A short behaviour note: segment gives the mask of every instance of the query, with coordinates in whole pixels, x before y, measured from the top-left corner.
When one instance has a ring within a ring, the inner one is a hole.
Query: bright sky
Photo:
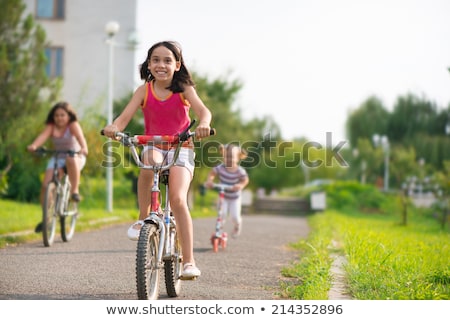
[[[143,10],[148,18],[144,25],[138,27],[141,47],[138,51],[139,61],[145,59],[147,50],[153,43],[163,40],[175,40],[181,44],[188,69],[213,78],[220,76],[241,80],[244,84],[235,107],[240,109],[245,120],[270,115],[281,128],[283,137],[288,140],[297,137],[304,137],[317,142],[325,142],[326,132],[331,132],[333,145],[345,140],[345,122],[350,111],[358,108],[362,102],[371,95],[379,97],[388,110],[392,109],[397,98],[410,92],[435,102],[441,110],[450,103],[450,0],[279,0],[275,1],[225,0],[221,1],[201,0],[166,0],[162,1],[141,1]]]

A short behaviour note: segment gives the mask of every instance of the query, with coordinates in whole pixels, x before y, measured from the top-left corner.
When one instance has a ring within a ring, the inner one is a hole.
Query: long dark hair
[[[155,78],[153,76],[148,69],[148,62],[154,50],[158,47],[163,46],[170,50],[174,55],[177,62],[181,63],[180,70],[175,72],[170,86],[166,88],[170,90],[175,93],[183,92],[186,85],[194,86],[195,84],[190,74],[185,65],[184,60],[182,54],[181,47],[178,43],[171,41],[163,41],[155,44],[149,49],[146,60],[141,64],[140,69],[140,75],[142,80],[149,82]]]
[[[45,122],[47,124],[54,124],[54,115],[57,109],[62,109],[68,113],[69,117],[69,121],[70,123],[76,121],[77,121],[77,116],[75,111],[68,102],[62,101],[57,103],[56,103],[49,112],[47,116],[47,118]]]

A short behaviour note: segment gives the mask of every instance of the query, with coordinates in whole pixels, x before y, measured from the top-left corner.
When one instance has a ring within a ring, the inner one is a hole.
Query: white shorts
[[[65,166],[66,162],[66,157],[54,159],[56,158],[54,157],[53,157],[48,161],[47,168],[48,169],[53,169],[55,161],[57,161],[57,166],[58,168],[62,168]],[[79,157],[81,161],[79,170],[81,171],[84,167],[86,163],[86,156],[84,155],[76,155],[76,157]]]
[[[180,150],[178,158],[174,165],[175,166],[186,167],[193,177],[195,165],[194,158],[195,160],[195,154],[194,149],[190,148],[186,148],[182,147]],[[149,150],[153,149],[161,153],[165,159],[165,162],[170,162],[172,161],[175,149],[165,150],[152,146],[144,146],[142,151],[143,153]]]

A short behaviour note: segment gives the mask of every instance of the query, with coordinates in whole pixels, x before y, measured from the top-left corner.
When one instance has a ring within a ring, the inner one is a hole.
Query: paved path
[[[63,243],[58,236],[53,246],[49,248],[44,247],[42,242],[30,243],[0,250],[0,299],[35,299],[91,299],[127,300],[136,299],[134,269],[135,249],[136,243],[125,238],[128,225],[118,225],[113,227],[84,233],[76,233],[73,240],[68,243]],[[203,274],[197,281],[183,281],[181,296],[175,299],[204,300],[216,299],[229,300],[239,299],[258,300],[277,299],[277,289],[280,279],[280,269],[297,258],[295,252],[288,248],[288,244],[307,237],[308,231],[306,217],[263,215],[245,215],[242,235],[236,240],[230,239],[226,250],[213,253],[209,239],[214,227],[214,219],[210,218],[194,220],[195,237],[194,242],[195,258]],[[162,286],[161,299],[173,299],[166,296],[164,286]]]

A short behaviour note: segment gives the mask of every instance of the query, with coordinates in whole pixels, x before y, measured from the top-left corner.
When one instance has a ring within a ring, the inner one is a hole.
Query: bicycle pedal
[[[197,280],[198,276],[185,276],[181,275],[179,278],[180,280],[187,281],[192,281]]]

